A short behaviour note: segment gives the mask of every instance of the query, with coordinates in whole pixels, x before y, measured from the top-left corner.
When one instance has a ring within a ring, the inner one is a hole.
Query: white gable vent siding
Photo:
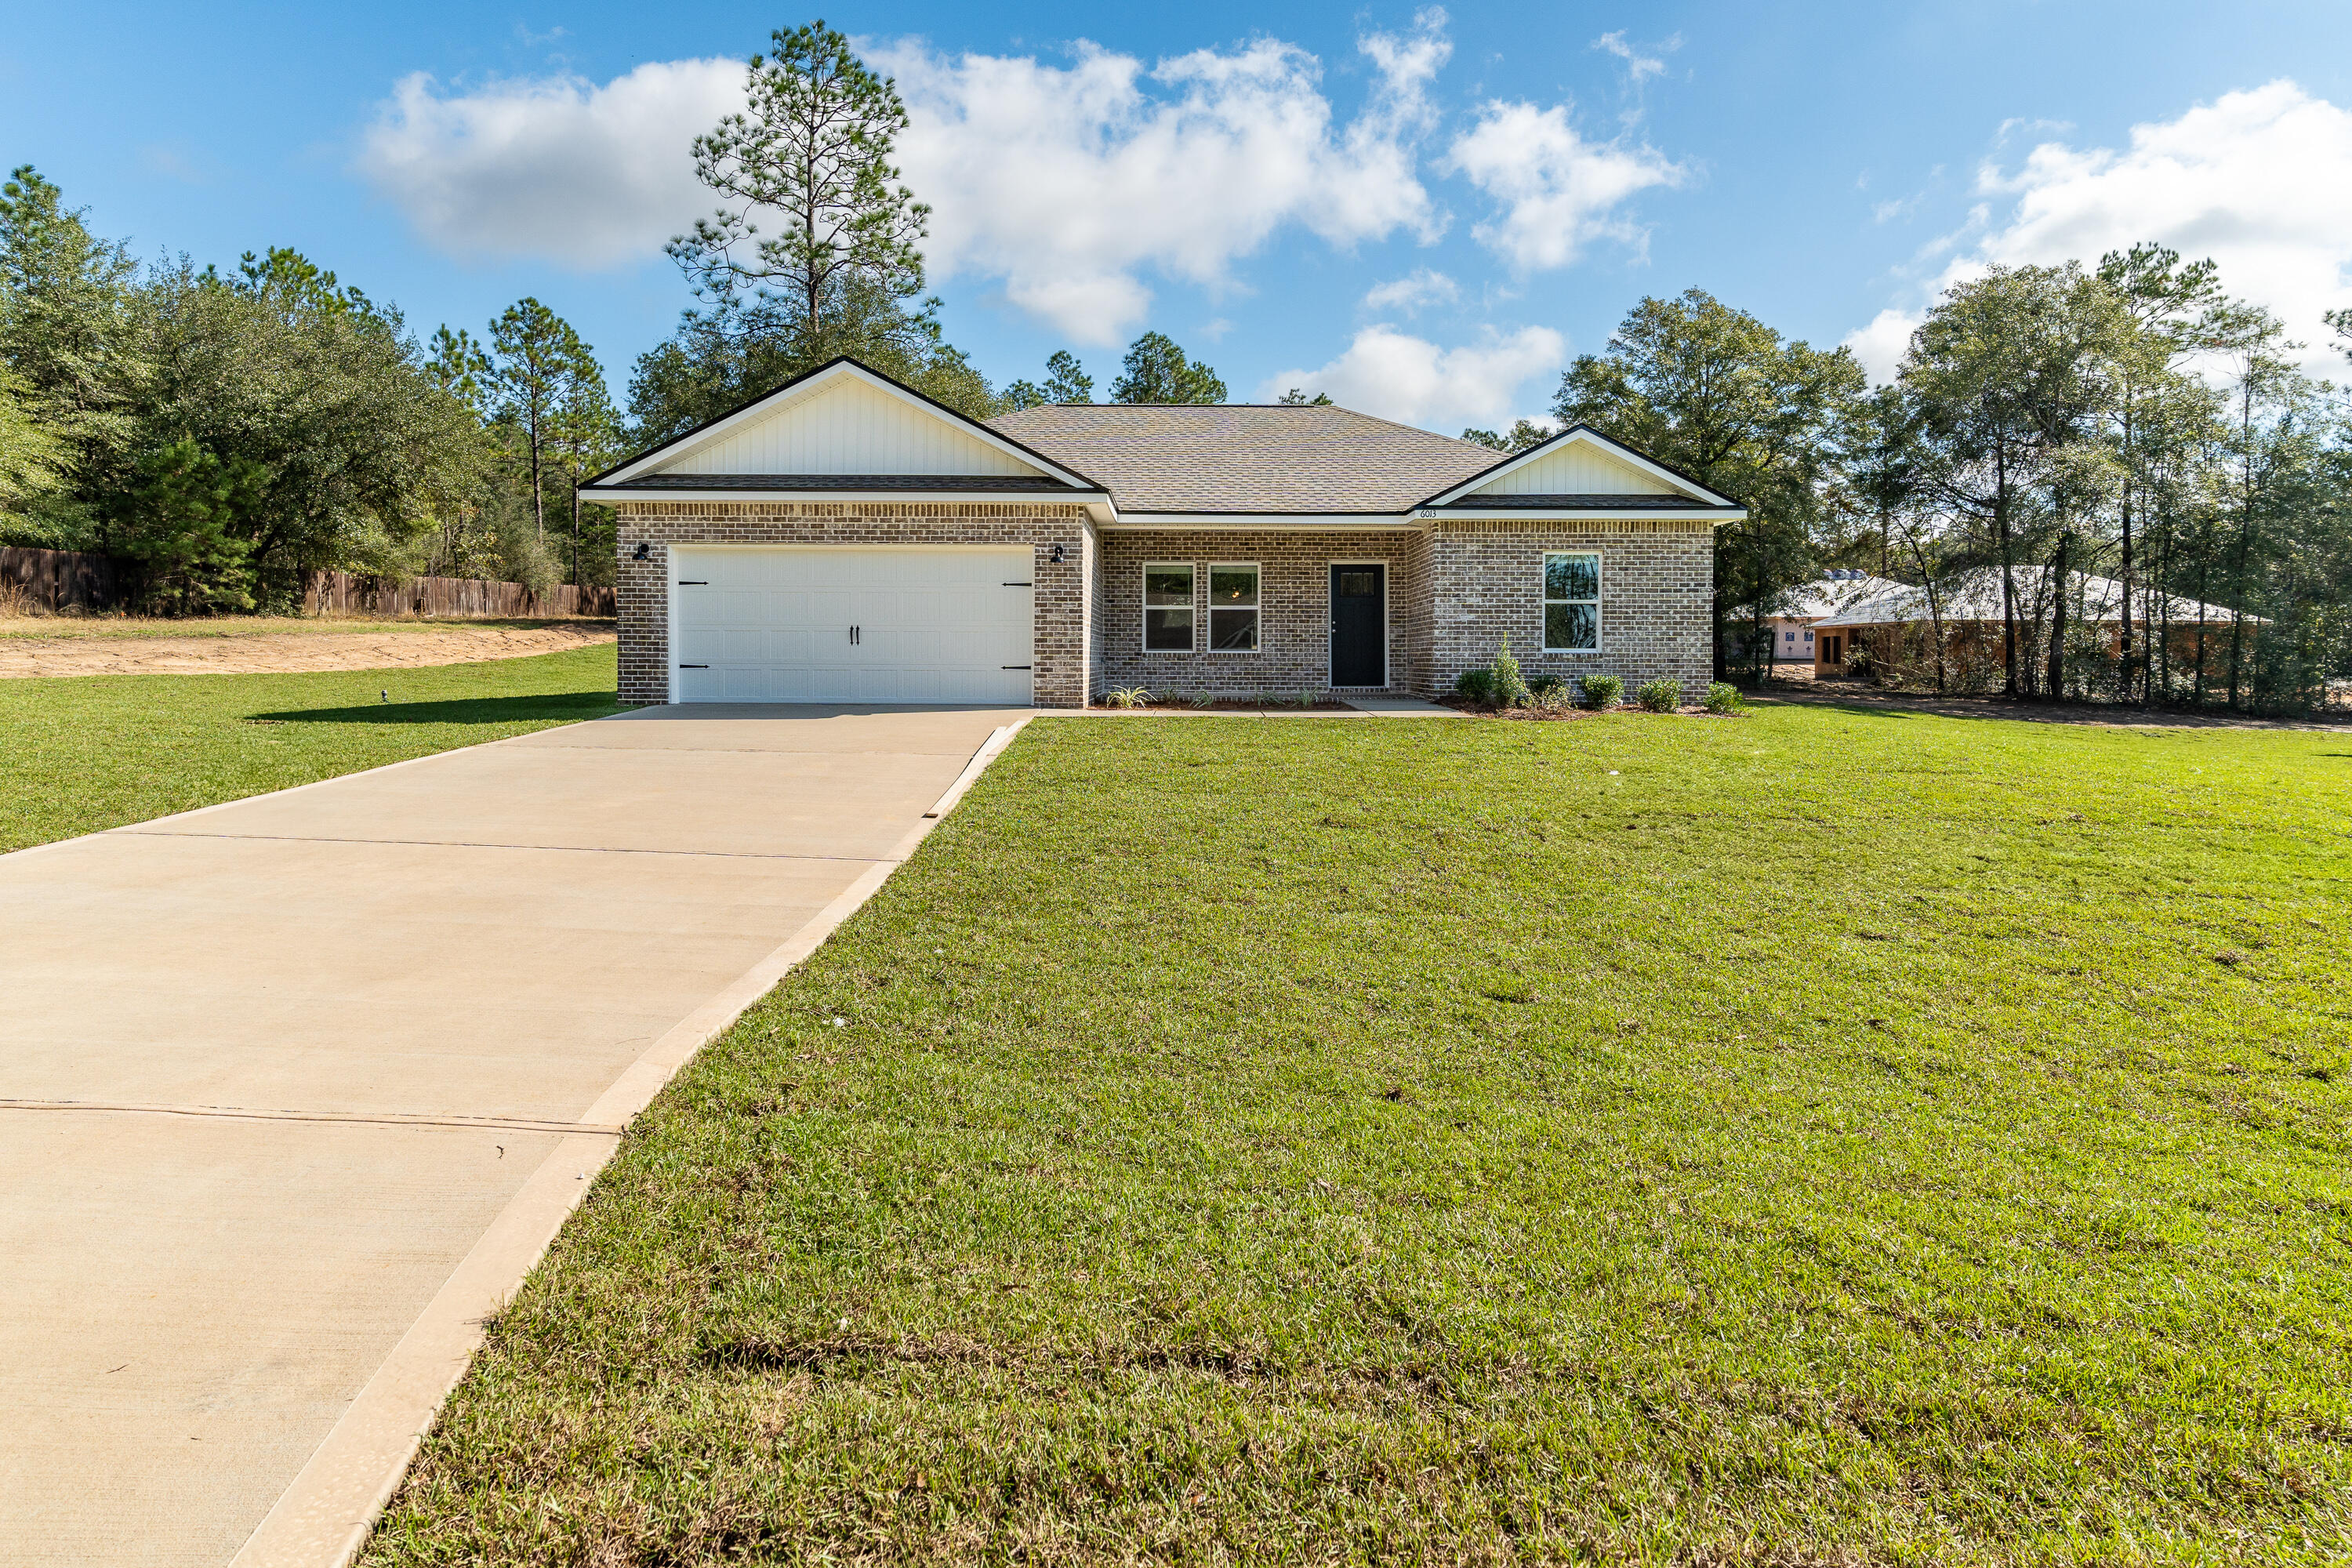
[[[845,376],[656,466],[656,473],[721,474],[1035,476],[1042,470],[959,428],[943,416]]]
[[[1503,475],[1469,493],[1487,495],[1535,494],[1541,495],[1677,495],[1675,488],[1587,443],[1571,441]]]

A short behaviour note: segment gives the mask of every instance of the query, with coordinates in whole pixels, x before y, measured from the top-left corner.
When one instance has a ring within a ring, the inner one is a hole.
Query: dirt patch
[[[171,637],[13,637],[0,639],[0,679],[134,674],[259,674],[425,667],[533,656],[616,640],[610,625],[584,622],[527,627],[450,626],[376,631]]]

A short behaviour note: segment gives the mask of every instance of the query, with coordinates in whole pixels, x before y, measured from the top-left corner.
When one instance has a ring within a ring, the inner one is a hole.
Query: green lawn
[[[0,853],[413,757],[614,712],[614,649],[607,644],[546,656],[416,668],[266,675],[168,675],[0,679]]]
[[[1739,720],[1040,721],[867,908],[680,1077],[634,1131],[461,1385],[363,1559],[370,1564],[950,1562],[1887,1563],[2340,1563],[2352,1557],[2352,742],[2315,733],[2101,731],[1782,707]]]

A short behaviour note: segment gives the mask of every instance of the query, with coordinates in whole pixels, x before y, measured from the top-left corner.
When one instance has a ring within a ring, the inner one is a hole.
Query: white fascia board
[[[583,504],[612,505],[620,502],[681,502],[700,501],[756,502],[883,502],[942,503],[1038,501],[1083,505],[1092,516],[1109,510],[1108,497],[1100,490],[1067,491],[882,490],[807,489],[685,489],[671,488],[630,488],[624,485],[581,489],[576,492]]]
[[[1114,531],[1364,531],[1415,528],[1416,524],[1410,513],[1115,513],[1106,526]]]
[[[1625,509],[1445,508],[1431,507],[1417,510],[1412,516],[1424,521],[1457,521],[1517,520],[1535,521],[1643,519],[1679,521],[1706,521],[1716,524],[1747,520],[1747,509],[1727,510],[1717,508],[1685,510],[1656,508]]]
[[[1087,488],[1089,481],[992,431],[984,425],[913,394],[895,383],[852,363],[840,363],[790,384],[672,444],[656,448],[606,476],[606,483],[617,485],[649,471],[673,463],[748,423],[764,416],[786,404],[801,401],[840,377],[848,376],[932,416],[948,421],[1011,458],[1073,487]]]
[[[1437,508],[1475,491],[1559,447],[1579,440],[1593,443],[1615,458],[1635,468],[1677,491],[1705,502],[1727,506],[1736,504],[1727,498],[1669,470],[1642,454],[1586,425],[1573,426],[1545,441],[1511,457],[1428,499],[1424,505]]]

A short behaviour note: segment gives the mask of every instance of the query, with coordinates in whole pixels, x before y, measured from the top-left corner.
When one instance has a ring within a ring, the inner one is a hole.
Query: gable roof
[[[1431,494],[1419,504],[1428,508],[1471,507],[1485,508],[1673,510],[1744,514],[1745,507],[1684,473],[1582,422],[1567,426],[1543,442],[1496,460],[1457,483]],[[1559,456],[1579,446],[1591,446],[1617,467],[1632,470],[1660,487],[1654,492],[1526,491],[1502,482],[1521,471],[1553,465]]]
[[[580,487],[583,500],[611,499],[629,490],[782,491],[1026,489],[1102,493],[1096,482],[1018,441],[846,356],[839,356],[590,479]],[[815,440],[759,439],[788,433],[780,427],[830,397],[865,405],[866,429],[828,433]],[[808,449],[826,446],[828,437],[835,449],[856,460],[846,465],[880,472],[846,472],[834,457],[806,461]],[[876,447],[896,446],[902,455],[887,463],[870,460]],[[898,428],[875,431],[875,409],[880,409]],[[746,457],[772,458],[761,471],[747,471]],[[906,454],[910,433],[920,450]]]
[[[1410,510],[1421,498],[1492,465],[1489,448],[1331,405],[1085,404],[1037,405],[989,420],[990,426],[1102,479],[1122,514],[1399,514]]]

